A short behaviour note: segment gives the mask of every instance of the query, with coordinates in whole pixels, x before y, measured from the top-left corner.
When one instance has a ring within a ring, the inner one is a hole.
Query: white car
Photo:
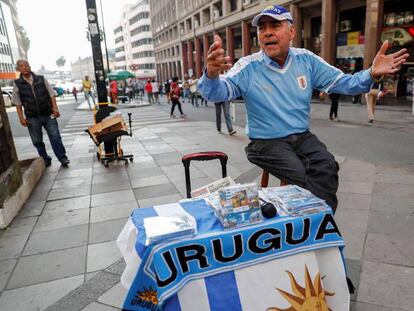
[[[2,89],[2,93],[5,106],[6,107],[11,107],[12,105],[11,101],[12,97],[12,91],[6,89]]]
[[[394,46],[403,46],[410,45],[414,41],[412,36],[411,35],[406,29],[402,28],[395,28],[391,29],[385,30],[381,33],[381,41],[383,42],[387,39],[391,45]]]

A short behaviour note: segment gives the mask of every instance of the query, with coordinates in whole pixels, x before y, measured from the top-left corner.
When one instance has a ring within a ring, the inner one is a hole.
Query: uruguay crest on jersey
[[[298,84],[301,89],[304,90],[307,88],[307,83],[306,76],[304,75],[302,75],[297,77]]]

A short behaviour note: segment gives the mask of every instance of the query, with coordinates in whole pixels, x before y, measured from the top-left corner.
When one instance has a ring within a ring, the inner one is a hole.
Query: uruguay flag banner
[[[224,231],[213,211],[203,200],[193,201],[136,209],[121,232],[117,242],[126,262],[126,268],[121,278],[121,283],[129,290],[124,303],[123,310],[207,311],[235,310],[268,311],[287,310],[349,310],[349,293],[345,275],[345,270],[340,250],[345,245],[330,212],[323,212],[302,217],[279,217],[250,226]],[[184,215],[193,219],[197,226],[197,234],[190,238],[175,239],[156,244],[145,246],[146,236],[143,221],[146,217]]]

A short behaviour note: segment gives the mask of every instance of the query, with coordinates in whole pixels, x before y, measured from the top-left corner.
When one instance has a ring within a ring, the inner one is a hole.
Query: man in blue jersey
[[[285,8],[274,5],[266,8],[253,19],[252,23],[257,29],[261,51],[240,59],[233,67],[229,62],[230,58],[225,55],[220,36],[216,35],[208,53],[206,69],[198,84],[200,93],[207,99],[214,102],[226,101],[242,96],[245,101],[247,116],[246,132],[251,141],[245,150],[249,161],[267,170],[274,176],[305,188],[326,201],[335,212],[338,203],[336,194],[338,187],[338,166],[333,156],[309,129],[310,102],[313,88],[328,93],[337,93],[353,95],[368,92],[373,82],[378,81],[385,75],[397,72],[408,56],[405,49],[389,55],[385,55],[388,45],[387,41],[382,45],[370,68],[353,75],[345,74],[308,50],[290,47],[290,41],[296,36],[291,15]],[[228,71],[225,75],[219,76],[224,71]]]

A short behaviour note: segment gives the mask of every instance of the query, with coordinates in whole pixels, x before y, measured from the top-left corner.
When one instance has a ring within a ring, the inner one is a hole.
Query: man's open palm
[[[210,78],[214,78],[218,77],[221,73],[230,69],[232,65],[230,62],[230,57],[225,55],[220,36],[214,34],[214,43],[210,47],[208,51],[207,62],[207,76]]]
[[[373,62],[372,67],[372,72],[373,76],[377,78],[384,75],[389,74],[393,74],[397,72],[402,64],[405,63],[409,55],[406,49],[402,49],[394,53],[387,55],[385,54],[389,46],[388,39],[382,45]]]

